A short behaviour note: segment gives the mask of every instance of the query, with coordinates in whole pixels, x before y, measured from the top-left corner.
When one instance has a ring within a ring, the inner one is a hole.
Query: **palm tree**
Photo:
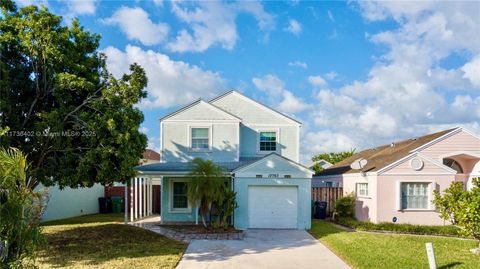
[[[192,162],[192,169],[187,178],[191,179],[187,182],[187,198],[193,203],[195,208],[198,208],[198,213],[201,217],[203,225],[207,227],[206,219],[214,203],[218,204],[222,203],[225,196],[225,188],[227,188],[228,178],[224,170],[220,167],[216,165],[210,160],[204,160],[200,158],[195,158]]]
[[[0,262],[12,268],[17,268],[30,267],[34,262],[35,252],[37,248],[42,241],[40,221],[42,210],[42,198],[41,193],[34,192],[28,185],[27,176],[28,166],[26,158],[20,150],[12,148],[8,149],[0,148],[0,236]]]

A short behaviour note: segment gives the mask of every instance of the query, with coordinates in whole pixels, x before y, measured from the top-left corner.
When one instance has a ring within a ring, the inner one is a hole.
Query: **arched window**
[[[457,171],[457,173],[463,173],[463,170],[460,164],[456,161],[452,159],[446,158],[444,159],[443,160],[443,164],[450,168],[451,168]]]

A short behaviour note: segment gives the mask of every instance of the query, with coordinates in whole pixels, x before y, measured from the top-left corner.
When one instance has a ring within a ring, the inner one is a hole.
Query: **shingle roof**
[[[159,172],[157,173],[165,172],[174,173],[176,172],[181,173],[190,172],[192,168],[190,162],[167,162],[163,163],[158,163],[148,164],[140,166],[137,166],[133,169],[142,172]],[[242,158],[238,161],[228,162],[213,162],[218,166],[222,167],[229,172],[231,172],[236,169],[243,166],[250,164],[260,159],[261,158],[255,157],[249,158]]]
[[[160,155],[159,153],[155,151],[150,149],[146,149],[143,154],[143,159],[152,160],[160,161]]]
[[[456,129],[455,128],[415,138],[404,140],[399,142],[395,142],[393,148],[390,144],[384,145],[374,148],[364,150],[324,170],[316,175],[317,176],[335,175],[339,174],[358,173],[360,170],[351,169],[350,164],[354,161],[361,158],[368,161],[366,166],[361,170],[364,172],[372,172],[377,171],[410,154],[411,151],[444,135]]]

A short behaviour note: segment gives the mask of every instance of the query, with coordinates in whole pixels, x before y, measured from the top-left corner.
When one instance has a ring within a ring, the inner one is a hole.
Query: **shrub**
[[[480,178],[473,178],[473,187],[470,191],[465,190],[462,182],[452,182],[450,186],[444,191],[443,195],[436,189],[434,193],[435,197],[434,202],[439,213],[442,218],[449,221],[460,228],[461,233],[466,236],[471,236],[477,240],[479,244],[479,248],[471,250],[475,253],[480,253]]]
[[[345,217],[354,218],[355,216],[355,198],[353,194],[354,193],[341,197],[335,204],[335,214],[334,212],[335,217]]]
[[[393,232],[414,234],[425,235],[447,235],[458,236],[460,229],[452,225],[436,226],[413,225],[411,224],[399,224],[384,222],[376,224],[371,222],[365,221],[359,221],[352,218],[336,218],[336,223],[362,231],[389,231]]]
[[[0,261],[3,268],[21,268],[34,267],[35,252],[38,246],[43,242],[41,233],[40,220],[42,213],[42,198],[40,193],[36,193],[28,187],[27,176],[27,169],[28,167],[25,156],[17,149],[0,149],[0,237]]]

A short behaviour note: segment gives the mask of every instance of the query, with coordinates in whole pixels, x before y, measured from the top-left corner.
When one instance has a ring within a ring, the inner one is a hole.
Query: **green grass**
[[[117,214],[96,214],[43,223],[44,234],[48,243],[37,253],[37,265],[41,268],[71,268],[75,269],[86,268],[174,268],[186,249],[186,245],[152,232],[128,225],[122,224],[123,215]]]
[[[424,235],[443,235],[460,236],[459,232],[460,230],[459,228],[452,225],[434,226],[415,225],[407,224],[397,224],[384,222],[384,223],[375,224],[370,222],[360,221],[350,218],[338,218],[335,222],[339,224],[353,228],[357,230],[364,231],[390,231],[400,233],[404,233]]]
[[[479,246],[476,241],[464,239],[436,237],[432,236],[402,235],[386,234],[375,234],[363,232],[347,232],[340,229],[327,222],[321,221],[313,221],[310,233],[326,245],[354,268],[394,268],[398,269],[407,268],[428,268],[428,262],[425,249],[425,243],[431,242],[434,246],[437,263],[438,268],[480,268],[480,255],[473,255],[469,250]]]

